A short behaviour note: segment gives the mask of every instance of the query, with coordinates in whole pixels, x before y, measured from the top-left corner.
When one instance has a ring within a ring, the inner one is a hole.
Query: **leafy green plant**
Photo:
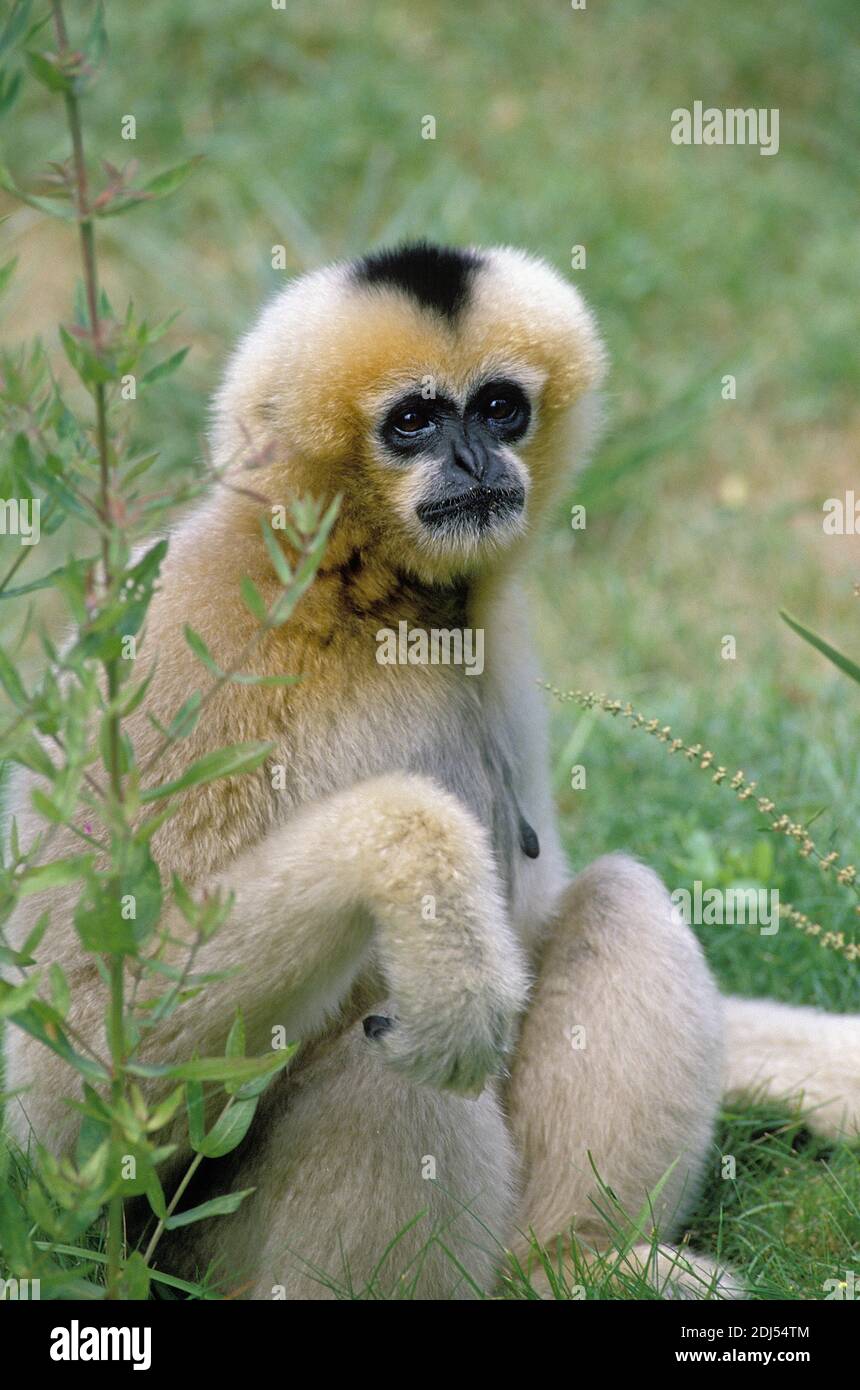
[[[41,520],[40,534],[57,546],[68,536],[69,559],[29,581],[23,568],[37,547],[25,544],[0,578],[0,597],[7,600],[41,592],[68,611],[73,633],[61,650],[41,631],[41,674],[33,680],[21,655],[23,639],[36,629],[31,611],[17,640],[0,649],[0,680],[11,710],[0,728],[0,758],[40,775],[31,799],[42,829],[24,845],[13,822],[0,869],[0,1021],[25,1031],[65,1060],[81,1079],[80,1095],[68,1097],[82,1119],[76,1153],[59,1157],[36,1145],[17,1182],[0,1185],[0,1254],[5,1275],[41,1280],[42,1296],[144,1298],[153,1279],[192,1292],[195,1288],[152,1268],[163,1232],[234,1210],[248,1194],[243,1190],[182,1210],[182,1197],[201,1162],[231,1152],[247,1132],[264,1089],[291,1058],[293,1045],[260,1057],[246,1057],[243,1021],[237,1015],[222,1057],[184,1057],[166,1065],[150,1060],[160,1027],[213,980],[195,971],[196,952],[228,919],[232,902],[215,894],[199,902],[178,878],[165,885],[150,850],[153,833],[174,813],[177,796],[191,786],[260,769],[271,747],[259,742],[220,748],[201,757],[170,782],[158,782],[158,764],[167,750],[192,731],[213,694],[225,684],[294,679],[256,676],[247,668],[257,641],[285,622],[317,571],[336,512],[305,498],[294,501],[286,529],[299,560],[292,570],[263,520],[264,534],[283,589],[270,607],[247,579],[241,593],[256,622],[255,638],[222,670],[192,628],[185,635],[200,662],[201,683],[176,712],[144,767],[139,765],[124,723],[144,701],[153,672],[137,677],[133,659],[169,543],[163,539],[138,544],[179,505],[216,478],[152,484],[156,453],[136,453],[122,402],[151,390],[181,366],[186,349],[159,357],[154,350],[173,319],[152,327],[131,305],[118,316],[99,282],[95,232],[101,220],[128,213],[176,190],[194,166],[193,160],[144,180],[106,163],[96,179],[84,153],[82,100],[98,77],[108,49],[101,3],[79,48],[69,38],[62,0],[52,0],[49,16],[33,17],[31,0],[17,0],[0,37],[0,106],[9,107],[19,94],[21,51],[32,77],[63,103],[72,153],[31,190],[0,170],[0,186],[77,231],[82,271],[72,317],[58,332],[75,383],[70,391],[60,383],[41,342],[1,353],[0,402],[6,456],[1,479],[3,495]],[[40,960],[48,912],[16,950],[2,930],[22,898],[65,884],[77,893],[74,921],[82,950],[92,955],[108,988],[104,1051],[77,1033],[69,1018],[72,986],[61,965]],[[130,1250],[125,1239],[124,1202],[133,1196],[146,1198],[157,1222],[146,1247]],[[177,1151],[177,1126],[183,1124],[194,1156],[171,1196],[162,1189],[162,1163]],[[167,965],[164,911],[175,903],[188,929],[184,963]],[[226,1097],[214,1124],[205,1125],[214,1087]],[[60,831],[80,842],[76,853],[55,853]],[[0,1176],[9,1179],[19,1159],[6,1150]],[[12,263],[0,269],[0,290],[12,279]],[[102,1228],[104,1248],[92,1247],[92,1231]]]
[[[834,666],[856,682],[860,683],[860,665],[834,647],[824,639],[783,611],[780,615],[793,631],[826,657]]]
[[[841,853],[833,848],[824,854],[810,835],[810,826],[780,810],[774,800],[763,794],[757,781],[749,779],[741,768],[731,775],[728,766],[720,764],[715,754],[700,743],[688,744],[657,718],[647,719],[630,704],[593,691],[571,690],[564,692],[548,683],[540,683],[561,703],[573,703],[586,712],[599,710],[627,722],[629,728],[641,730],[655,738],[671,754],[680,754],[692,766],[707,773],[712,785],[728,787],[740,802],[748,803],[764,818],[769,831],[792,841],[801,860],[815,862],[821,871],[856,899],[860,896],[860,879],[855,863],[840,863]],[[860,957],[860,944],[840,931],[827,930],[791,904],[782,902],[779,913],[807,935],[815,938],[823,948],[833,951],[851,963]],[[747,860],[759,878],[769,878],[772,865],[772,856],[757,849]],[[696,851],[709,857],[707,877],[720,878],[716,857],[707,842],[700,839]],[[860,905],[855,905],[855,915],[860,915]]]

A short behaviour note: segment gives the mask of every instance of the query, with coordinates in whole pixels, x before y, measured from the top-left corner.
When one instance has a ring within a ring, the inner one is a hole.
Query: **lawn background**
[[[723,0],[717,5],[619,0],[574,11],[562,0],[513,5],[290,0],[282,12],[263,0],[150,0],[146,7],[108,6],[109,66],[84,107],[88,150],[119,164],[136,157],[147,176],[200,152],[206,157],[177,197],[98,227],[104,280],[118,307],[130,294],[152,320],[183,307],[169,342],[193,348],[180,374],[136,405],[135,442],[161,448],[166,471],[199,469],[208,400],[231,344],[285,273],[271,269],[272,246],[285,246],[289,273],[402,236],[523,245],[568,271],[572,245],[586,246],[587,267],[570,273],[598,314],[611,356],[604,442],[557,516],[532,577],[538,637],[549,681],[616,694],[749,775],[794,819],[815,819],[816,843],[857,861],[859,691],[779,621],[782,606],[856,657],[860,654],[857,537],[823,534],[822,501],[857,488],[860,264],[857,256],[860,29],[854,0]],[[852,901],[781,840],[760,849],[763,821],[725,789],[610,717],[553,703],[554,768],[566,839],[575,864],[621,846],[656,866],[671,887],[753,880],[856,938]],[[761,1108],[726,1117],[693,1233],[700,1247],[721,1244],[765,1296],[822,1296],[823,1281],[860,1267],[860,1173],[855,1152],[810,1143],[797,1124]],[[731,925],[700,930],[723,987],[843,1010],[860,1007],[857,968],[786,926],[775,937]],[[21,257],[0,330],[6,343],[40,332],[55,345],[57,319],[68,319],[77,268],[69,230],[10,202],[0,252]],[[694,104],[780,109],[780,153],[764,158],[755,148],[677,147],[669,139],[671,110]],[[33,85],[0,130],[4,159],[21,178],[68,151],[59,111]],[[719,1153],[736,1154],[738,1182],[719,1180]],[[587,505],[586,531],[570,531],[570,503]],[[586,767],[587,789],[570,789],[571,764]],[[723,374],[737,377],[737,400],[721,399]],[[121,118],[136,116],[137,140],[121,140]],[[435,116],[436,140],[421,139],[422,117]],[[736,638],[737,659],[721,659],[721,639]],[[3,609],[0,628],[7,635],[21,619]],[[47,545],[32,570],[56,562]]]

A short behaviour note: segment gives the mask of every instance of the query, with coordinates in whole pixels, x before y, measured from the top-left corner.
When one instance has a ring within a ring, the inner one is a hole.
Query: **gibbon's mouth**
[[[422,504],[415,510],[419,520],[427,527],[438,527],[452,520],[461,520],[482,529],[494,522],[509,519],[523,510],[526,495],[522,488],[492,488],[477,486],[452,497]]]

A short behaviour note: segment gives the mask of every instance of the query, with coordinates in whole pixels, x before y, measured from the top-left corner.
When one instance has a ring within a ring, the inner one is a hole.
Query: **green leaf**
[[[27,937],[22,948],[22,952],[28,956],[34,953],[41,941],[50,922],[50,912],[45,912],[39,918],[36,924]]]
[[[31,51],[26,53],[26,60],[35,77],[47,88],[51,91],[65,93],[72,90],[72,82],[68,75],[58,68],[55,62],[51,60],[51,55],[35,53]]]
[[[32,1243],[37,1249],[47,1251],[53,1254],[75,1257],[88,1262],[104,1266],[109,1262],[106,1253],[83,1247],[36,1240]],[[152,1281],[188,1294],[194,1296],[206,1295],[202,1286],[153,1269],[149,1272]],[[72,1299],[77,1295],[72,1291],[61,1296]],[[207,1297],[213,1298],[211,1292]],[[101,1290],[102,1296],[104,1292],[103,1286]]]
[[[266,623],[268,619],[268,609],[265,601],[252,580],[247,576],[243,576],[240,582],[240,590],[244,601],[251,614],[261,623]]]
[[[146,939],[157,924],[161,912],[162,888],[160,873],[153,859],[147,842],[132,841],[123,844],[112,874],[94,873],[89,876],[86,888],[75,908],[74,923],[82,943],[86,950],[111,953],[133,953]]]
[[[159,1220],[163,1220],[167,1213],[167,1204],[162,1185],[155,1168],[153,1166],[148,1172],[145,1193],[151,1208]]]
[[[820,637],[794,619],[785,610],[780,610],[780,615],[790,628],[816,649],[841,671],[856,682],[860,683],[860,666],[852,660],[833,647],[824,639]]]
[[[128,1257],[120,1279],[120,1290],[123,1298],[127,1300],[138,1301],[148,1300],[150,1283],[150,1272],[140,1251],[133,1251]]]
[[[164,171],[143,185],[141,191],[150,199],[157,199],[168,195],[177,189],[187,178],[202,159],[203,155],[197,155],[186,161]]]
[[[13,257],[0,268],[0,295],[4,294],[10,283],[18,262],[18,257]]]
[[[163,1127],[170,1121],[182,1102],[185,1089],[183,1085],[179,1085],[173,1092],[160,1102],[152,1112],[147,1123],[147,1131],[156,1132]]]
[[[26,1219],[10,1188],[5,1183],[0,1186],[0,1246],[3,1252],[4,1273],[19,1268],[29,1268],[32,1262],[32,1255],[29,1232],[29,1223]]]
[[[165,378],[177,370],[181,365],[189,351],[189,346],[179,350],[171,356],[154,366],[142,376],[139,383],[142,388]]]
[[[238,1086],[231,1084],[229,1088],[237,1100],[246,1100],[262,1094],[278,1074],[287,1064],[298,1050],[299,1044],[293,1043],[278,1051],[278,1063],[266,1075]]]
[[[122,718],[126,718],[140,706],[148,690],[154,675],[154,669],[135,686],[127,686],[120,693],[119,698],[115,701],[116,711]]]
[[[262,517],[261,522],[264,541],[279,581],[286,587],[292,585],[294,577],[288,561],[267,517]]]
[[[193,629],[189,625],[185,625],[184,632],[187,643],[195,654],[212,674],[219,678],[223,673],[220,668],[214,660],[203,638]]]
[[[17,951],[5,946],[0,945],[0,965],[28,967],[35,964],[35,959],[30,956],[26,956],[23,952]]]
[[[0,186],[20,201],[39,210],[48,215],[67,221],[76,221],[76,213],[69,205],[53,200],[32,195],[18,187],[8,169],[0,164]]]
[[[52,1204],[37,1183],[34,1181],[29,1184],[25,1195],[26,1207],[33,1224],[43,1232],[56,1238],[61,1234],[65,1233],[62,1222]]]
[[[228,1214],[236,1211],[244,1199],[255,1191],[254,1187],[237,1192],[224,1195],[210,1200],[198,1206],[179,1213],[167,1218],[165,1222],[165,1228],[172,1230],[189,1225],[212,1216]]]
[[[0,1018],[10,1018],[27,1009],[38,991],[41,983],[41,972],[37,971],[21,984],[13,985],[5,981],[0,981]]]
[[[20,709],[26,709],[29,703],[29,698],[14,665],[3,649],[0,647],[0,682],[12,702]]]
[[[272,752],[274,745],[268,742],[254,742],[245,744],[229,746],[205,755],[196,761],[178,778],[171,782],[141,792],[141,800],[145,803],[173,795],[180,791],[227,776],[238,775],[258,768]]]
[[[232,1151],[241,1143],[249,1129],[259,1102],[257,1098],[239,1101],[235,1101],[224,1109],[210,1131],[196,1148],[198,1152],[209,1158],[221,1157]]]
[[[59,325],[59,336],[68,361],[85,386],[104,385],[112,382],[114,374],[112,367],[100,358],[84,340],[75,338],[63,325]]]
[[[54,961],[49,968],[49,979],[51,991],[51,1001],[58,1014],[64,1019],[67,1015],[71,1000],[69,985],[62,967]]]
[[[95,560],[95,556],[72,560],[68,564],[52,570],[43,576],[27,584],[13,588],[7,588],[0,591],[0,599],[15,598],[48,587],[54,587],[62,579],[70,577],[84,577]]]
[[[0,55],[13,46],[17,41],[27,30],[32,5],[31,0],[17,0],[13,7],[0,36]]]
[[[205,1082],[234,1082],[243,1083],[255,1080],[259,1077],[271,1075],[284,1065],[284,1058],[280,1054],[258,1058],[229,1058],[223,1057],[197,1058],[184,1062],[169,1064],[149,1064],[129,1062],[126,1068],[131,1074],[147,1077],[169,1076],[178,1080]]]
[[[12,106],[17,98],[21,85],[21,72],[19,71],[11,75],[6,81],[0,73],[0,116],[4,115]]]
[[[31,800],[33,807],[39,815],[51,822],[57,824],[63,823],[66,818],[65,812],[61,806],[39,788],[35,787],[31,792]]]
[[[286,675],[259,675],[248,673],[234,673],[229,678],[230,682],[247,686],[261,686],[265,687],[278,686],[288,686],[297,684],[302,680],[302,676]]]
[[[89,871],[93,861],[93,855],[80,855],[52,861],[46,864],[31,867],[25,870],[19,881],[19,892],[21,896],[26,896],[52,888],[69,884],[85,876]]]
[[[244,1023],[240,1010],[236,1016],[232,1025],[226,1042],[225,1053],[226,1057],[244,1057],[246,1048]]]
[[[190,735],[197,723],[201,701],[201,694],[198,689],[186,700],[172,720],[167,730],[167,735],[175,741]]]
[[[91,66],[98,67],[106,54],[108,46],[108,40],[104,18],[104,6],[102,0],[98,1],[93,18],[84,46],[86,56]]]
[[[14,744],[9,747],[6,755],[11,759],[49,779],[55,778],[57,772],[43,744],[35,736],[29,735],[23,737],[19,734]]]
[[[108,1074],[99,1063],[75,1050],[71,1045],[63,1029],[61,1020],[54,1009],[43,1000],[34,999],[29,1009],[14,1015],[14,1024],[45,1045],[77,1070],[79,1074],[99,1085],[105,1084],[109,1079]],[[0,998],[3,997],[2,981],[0,983]]]
[[[111,1129],[110,1124],[105,1118],[97,1117],[91,1114],[84,1114],[81,1124],[76,1147],[76,1160],[79,1168],[83,1167],[102,1147],[110,1137]]]

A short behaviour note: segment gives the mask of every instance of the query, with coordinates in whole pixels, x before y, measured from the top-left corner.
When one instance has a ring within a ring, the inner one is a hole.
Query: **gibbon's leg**
[[[808,1007],[793,1006],[777,1002],[729,996],[723,1000],[726,1026],[725,1096],[733,1102],[762,1098],[802,1105],[805,1123],[813,1131],[829,1139],[860,1137],[860,1015],[833,1015]]]
[[[201,1000],[180,1007],[156,1034],[148,1056],[182,1058],[220,1053],[237,1008],[243,1013],[249,1052],[271,1047],[273,1027],[282,1026],[288,1040],[311,1037],[342,1003],[360,974],[380,972],[396,1004],[396,1023],[376,1044],[378,1056],[414,1079],[463,1093],[477,1092],[509,1046],[526,993],[525,963],[508,924],[487,833],[465,806],[427,779],[398,773],[369,780],[299,810],[209,885],[236,893],[230,921],[197,953],[195,971],[235,973],[209,986]],[[73,1141],[78,1121],[62,1100],[78,1083],[67,1065],[23,1033],[11,1029],[6,1085],[29,1087],[20,1107],[8,1106],[16,1136],[26,1143],[29,1124],[40,1141],[61,1148]],[[91,988],[74,991],[70,1021],[87,1037],[100,1040],[105,998],[94,969]],[[188,934],[175,908],[169,922],[178,938]]]
[[[621,1269],[647,1272],[650,1281],[668,1297],[703,1297],[720,1281],[719,1296],[737,1296],[738,1287],[707,1258],[646,1243],[655,1229],[660,1242],[677,1232],[696,1197],[709,1149],[721,1090],[723,1025],[720,999],[694,934],[673,913],[669,896],[655,873],[623,855],[607,855],[586,868],[562,895],[553,931],[543,946],[537,982],[514,1059],[507,1097],[511,1128],[525,1171],[513,1253],[526,1265],[530,1231],[553,1254],[573,1229],[585,1249],[606,1247],[613,1223],[632,1244]],[[597,1181],[591,1165],[616,1196],[617,1206]]]
[[[239,1297],[305,1299],[341,1297],[442,1299],[475,1297],[492,1290],[514,1220],[516,1162],[510,1137],[492,1085],[476,1101],[417,1085],[387,1068],[359,1022],[340,1036],[319,1043],[296,1077],[279,1089],[276,1112],[261,1116],[249,1154],[224,1180],[224,1190],[256,1189],[235,1215],[177,1232],[183,1244],[163,1251],[164,1267],[193,1275],[214,1260],[219,1287]]]

